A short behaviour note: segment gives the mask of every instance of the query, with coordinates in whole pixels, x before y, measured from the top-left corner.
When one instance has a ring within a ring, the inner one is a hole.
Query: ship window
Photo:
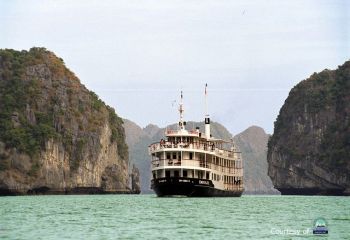
[[[193,158],[193,153],[191,151],[189,154],[189,159],[192,160]]]
[[[166,171],[166,177],[169,178],[170,176],[170,171]]]
[[[153,179],[156,179],[156,173],[154,171],[153,175]]]
[[[173,153],[173,159],[176,159],[176,153]]]
[[[170,159],[170,153],[167,153],[167,159]]]
[[[174,171],[174,177],[179,177],[179,171]]]
[[[206,179],[209,179],[209,172],[206,172]]]
[[[184,170],[183,173],[183,177],[187,177],[188,175],[187,174],[187,170]]]

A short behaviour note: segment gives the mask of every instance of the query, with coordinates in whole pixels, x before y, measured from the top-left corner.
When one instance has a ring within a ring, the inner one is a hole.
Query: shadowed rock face
[[[113,109],[106,105],[92,92],[88,90],[70,70],[65,67],[63,60],[43,48],[33,48],[28,51],[0,50],[0,175],[0,194],[90,193],[98,193],[129,192],[128,150],[125,141],[125,135],[121,119],[115,113]]]
[[[349,61],[335,70],[325,70],[317,74],[313,74],[310,78],[301,82],[292,89],[281,110],[275,123],[274,132],[268,143],[268,161],[269,165],[268,172],[276,188],[280,190],[282,194],[331,195],[350,195],[350,189],[350,65]]]
[[[260,127],[251,127],[235,137],[235,142],[242,152],[244,164],[244,170],[245,192],[251,194],[276,194],[279,192],[274,189],[270,179],[267,175],[267,159],[266,161],[268,135]],[[130,160],[140,169],[141,183],[141,187],[142,193],[152,193],[150,187],[151,175],[150,171],[151,167],[150,162],[150,158],[148,154],[148,146],[152,143],[158,141],[164,137],[165,128],[159,128],[158,126],[151,124],[147,126],[143,129],[131,121],[124,119],[124,126],[126,133],[126,138],[130,151]],[[226,128],[220,124],[213,121],[211,131],[214,137],[229,140],[233,137]],[[190,128],[198,126],[203,130],[204,126],[204,122],[188,122],[186,127]],[[172,125],[167,127],[169,129],[176,128],[176,125]]]

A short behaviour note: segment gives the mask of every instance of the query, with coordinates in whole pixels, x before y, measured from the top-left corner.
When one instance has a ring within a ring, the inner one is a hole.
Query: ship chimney
[[[207,98],[207,83],[205,86],[205,113],[206,111],[205,118],[205,136],[208,140],[209,139],[211,138],[210,127],[210,118],[208,113]]]

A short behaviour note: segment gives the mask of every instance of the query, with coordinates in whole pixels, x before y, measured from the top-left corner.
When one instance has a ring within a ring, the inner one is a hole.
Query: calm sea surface
[[[0,197],[0,239],[237,239],[342,239],[350,239],[350,197],[334,197],[274,196],[244,196],[240,198],[158,198],[154,195],[74,195],[70,196],[36,196]],[[313,236],[310,230],[313,226],[313,220],[319,217],[324,217],[328,222],[329,235],[327,237]]]

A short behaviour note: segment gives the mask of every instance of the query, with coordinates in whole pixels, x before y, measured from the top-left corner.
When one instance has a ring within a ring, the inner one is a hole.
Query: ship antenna
[[[205,86],[205,115],[206,117],[209,116],[208,112],[207,97],[207,83]]]
[[[207,98],[207,83],[205,86],[205,135],[207,139],[210,139],[211,138],[210,127],[210,119],[208,111]]]
[[[180,130],[184,130],[184,126],[183,115],[184,111],[183,104],[183,93],[181,90],[181,96],[179,108],[180,117],[179,126]]]

